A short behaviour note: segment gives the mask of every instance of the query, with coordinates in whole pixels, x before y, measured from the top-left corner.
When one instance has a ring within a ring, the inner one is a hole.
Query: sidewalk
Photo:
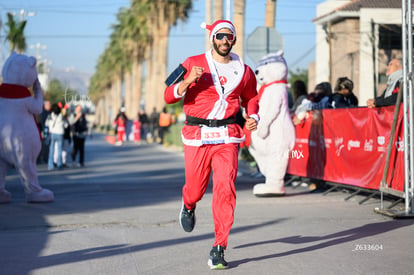
[[[0,273],[9,275],[44,274],[196,274],[212,274],[223,271],[209,271],[207,261],[214,237],[214,231],[211,210],[212,195],[210,186],[203,199],[197,206],[197,224],[193,233],[186,233],[179,226],[178,218],[181,205],[181,189],[184,179],[183,153],[172,151],[159,145],[151,144],[138,146],[132,143],[117,147],[109,145],[103,136],[97,135],[91,140],[86,140],[86,168],[74,168],[50,172],[45,165],[38,165],[40,183],[55,192],[56,202],[48,204],[26,204],[22,187],[14,171],[10,171],[7,181],[7,189],[12,192],[13,198],[10,204],[0,205]],[[237,179],[237,203],[234,223],[225,255],[230,267],[225,274],[413,274],[414,220],[394,220],[375,213],[372,209],[379,206],[378,199],[371,199],[362,205],[358,205],[360,195],[344,202],[347,193],[333,192],[324,196],[320,193],[310,193],[307,188],[287,188],[288,194],[281,198],[258,198],[252,195],[252,187],[262,179],[251,178],[247,172]],[[242,163],[240,171],[249,172],[251,168]]]

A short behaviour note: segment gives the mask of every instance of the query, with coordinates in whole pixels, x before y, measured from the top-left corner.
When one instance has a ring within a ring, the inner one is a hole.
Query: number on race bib
[[[228,138],[229,140],[228,133],[228,128],[224,126],[220,127],[209,127],[203,126],[201,129],[201,136],[202,144],[219,144],[228,143]]]

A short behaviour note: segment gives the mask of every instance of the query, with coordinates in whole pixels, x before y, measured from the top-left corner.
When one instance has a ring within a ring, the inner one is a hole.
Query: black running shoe
[[[228,264],[224,259],[224,250],[222,246],[218,245],[214,247],[213,247],[211,251],[210,252],[210,257],[208,261],[208,266],[209,264],[210,269],[226,269],[228,268]]]
[[[195,216],[195,208],[190,210],[186,208],[186,207],[183,201],[182,206],[182,208],[181,208],[179,220],[180,220],[180,224],[184,231],[189,232],[190,232],[194,229],[196,221]]]

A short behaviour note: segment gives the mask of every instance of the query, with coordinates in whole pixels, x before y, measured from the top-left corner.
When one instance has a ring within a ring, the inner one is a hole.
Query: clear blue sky
[[[24,0],[0,0],[0,14],[3,25],[1,32],[1,53],[0,60],[1,66],[8,54],[9,47],[4,41],[6,16],[7,12],[17,12],[16,19],[20,19],[20,10],[25,10],[25,18],[28,22],[25,33],[29,47],[26,52],[31,55],[36,55],[36,44],[40,45],[39,54],[52,62],[50,66],[58,68],[70,68],[86,72],[93,73],[98,59],[108,43],[111,32],[111,25],[116,23],[116,14],[122,6],[129,6],[129,0]],[[310,62],[314,61],[315,33],[315,27],[312,21],[316,13],[316,6],[324,0],[277,0],[276,29],[284,37],[285,57],[290,69],[306,68]],[[193,0],[193,8],[186,22],[179,22],[171,31],[168,67],[169,71],[188,56],[204,52],[204,38],[205,30],[200,28],[200,23],[204,21],[204,0]],[[264,25],[265,0],[246,0],[246,38],[256,27]],[[254,68],[254,63],[246,55],[245,62]]]

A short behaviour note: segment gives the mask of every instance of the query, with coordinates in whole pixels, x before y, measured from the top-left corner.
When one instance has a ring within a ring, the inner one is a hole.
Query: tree
[[[219,20],[224,19],[223,8],[223,0],[214,0],[214,23],[215,21]],[[208,24],[212,24],[213,22],[212,22]]]
[[[238,1],[234,1],[234,24],[236,28],[237,41],[234,47],[234,52],[238,54],[243,60],[244,58],[244,43],[245,21],[245,0],[240,0]]]
[[[21,53],[26,50],[27,47],[26,40],[24,33],[24,31],[27,21],[25,20],[19,22],[15,22],[13,14],[9,13],[7,13],[7,17],[8,19],[6,24],[7,28],[7,32],[6,39],[9,42],[10,46],[10,53],[14,51],[16,49],[18,53]]]
[[[188,17],[187,13],[191,7],[191,0],[133,0],[129,9],[121,9],[117,17],[118,21],[114,28],[109,45],[99,59],[95,73],[92,77],[89,87],[89,96],[99,108],[97,114],[101,121],[111,121],[108,117],[114,109],[120,107],[121,91],[122,82],[126,84],[124,88],[133,91],[125,91],[125,99],[133,106],[125,106],[135,113],[135,106],[140,105],[142,72],[146,71],[145,82],[146,97],[145,95],[146,110],[155,106],[159,108],[164,105],[162,95],[164,83],[159,79],[165,79],[166,75],[168,40],[168,34],[171,26],[175,24],[179,19],[183,20]],[[142,68],[145,63],[145,70]],[[127,83],[130,79],[132,83]]]
[[[301,80],[305,82],[306,86],[308,86],[308,70],[306,69],[302,69],[298,68],[294,71],[289,70],[289,79],[288,81],[291,87],[292,87],[294,82],[297,80]]]
[[[155,106],[160,111],[165,104],[163,98],[163,92],[165,87],[163,81],[167,75],[166,68],[168,57],[168,41],[170,28],[177,23],[179,19],[183,21],[188,17],[188,12],[192,5],[190,0],[161,0],[157,1],[151,1],[151,10],[149,14],[148,26],[151,38],[147,54],[148,58],[146,60],[147,62],[146,89],[145,101],[147,113]]]
[[[276,10],[276,0],[266,0],[265,20],[265,27],[275,28]]]
[[[61,82],[57,79],[52,79],[49,84],[48,86],[48,90],[45,96],[45,98],[49,100],[52,104],[60,102],[64,105],[65,103],[69,103],[71,101],[78,98],[79,96],[78,92],[76,91],[63,86]]]
[[[212,0],[206,0],[205,3],[205,16],[206,24],[212,24]],[[209,32],[206,31],[205,34],[205,50],[208,51],[211,47],[210,41],[209,38]]]

